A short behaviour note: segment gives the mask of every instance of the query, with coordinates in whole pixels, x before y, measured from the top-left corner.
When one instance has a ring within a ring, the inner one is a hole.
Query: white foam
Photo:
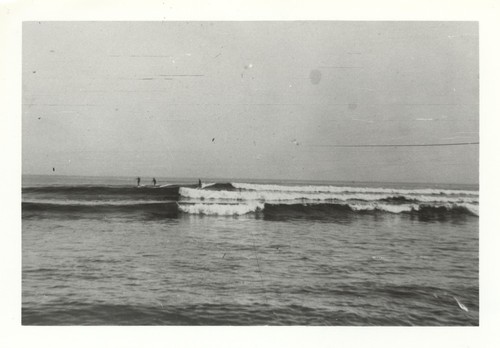
[[[344,192],[359,193],[379,193],[399,195],[474,195],[478,195],[479,191],[459,190],[433,189],[429,188],[423,189],[402,189],[367,187],[351,187],[319,185],[296,186],[261,184],[237,183],[231,183],[236,188],[245,190],[262,191],[296,192],[310,192],[314,193],[319,192],[342,193]]]
[[[377,210],[386,211],[391,213],[398,214],[404,212],[409,212],[413,210],[418,210],[418,205],[414,204],[393,205],[385,204],[372,203],[370,204],[349,204],[349,206],[352,210],[359,211],[368,211]]]
[[[471,213],[477,216],[479,216],[479,206],[477,205],[465,203],[466,204],[461,204],[457,205],[460,206],[466,209]]]
[[[474,215],[479,216],[479,205],[465,203],[463,204],[445,204],[431,205],[407,204],[403,204],[395,205],[372,202],[374,203],[361,204],[347,204],[351,209],[355,211],[369,211],[378,210],[398,214],[405,212],[418,211],[422,208],[428,207],[435,208],[445,208],[449,210],[456,208],[464,208]]]
[[[263,210],[265,206],[264,202],[255,201],[237,202],[239,203],[216,202],[182,201],[177,203],[180,210],[185,213],[205,215],[243,215]],[[447,209],[451,209],[459,207],[465,208],[472,213],[479,217],[478,206],[470,204],[446,204],[434,206],[432,205],[406,204],[400,204],[396,205],[374,202],[369,203],[351,203],[347,204],[353,211],[375,211],[373,210],[383,211],[395,214],[399,214],[407,212],[418,211],[422,208],[429,207],[436,208],[443,207]],[[307,204],[312,208],[320,203]],[[282,205],[282,202],[274,202],[274,204]],[[285,205],[294,204],[291,202],[286,202]]]
[[[418,205],[413,204],[411,205],[405,205],[407,204],[399,205],[378,204],[377,205],[377,209],[380,210],[386,211],[392,213],[398,214],[404,212],[409,212],[413,210],[418,210]]]
[[[348,204],[348,205],[352,210],[357,211],[369,211],[377,209],[375,208],[377,207],[373,204],[371,205],[361,204]]]
[[[384,199],[389,199],[401,196],[401,195],[394,196],[393,194],[369,193],[348,193],[326,192],[311,192],[289,191],[256,191],[252,190],[246,191],[214,191],[186,188],[180,188],[179,193],[183,197],[201,200],[221,200],[278,202],[283,201],[350,201],[354,200],[363,201],[376,201]],[[417,200],[421,202],[456,203],[477,203],[477,198],[469,197],[447,197],[435,196],[409,195],[404,198]]]
[[[463,310],[467,312],[469,311],[467,307],[462,303],[454,296],[453,297],[457,303],[459,307]]]
[[[200,203],[178,202],[179,209],[184,213],[206,215],[243,215],[261,210],[264,208],[264,204],[257,202],[250,202],[234,204],[224,204],[204,203]]]
[[[420,195],[416,196],[409,196],[408,198],[416,197],[414,198],[421,202],[431,203],[435,202],[440,203],[479,203],[478,198],[474,197],[451,197],[433,196]]]

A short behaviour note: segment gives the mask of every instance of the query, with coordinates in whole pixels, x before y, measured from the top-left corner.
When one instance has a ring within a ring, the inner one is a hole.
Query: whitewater
[[[331,205],[332,207],[347,208],[353,211],[380,211],[392,213],[417,212],[424,210],[455,212],[463,211],[473,215],[479,216],[479,191],[430,189],[399,189],[370,187],[312,186],[269,185],[241,183],[225,184],[222,188],[215,188],[216,184],[207,186],[202,189],[181,187],[178,192],[180,196],[179,207],[181,211],[194,214],[224,215],[256,213],[264,210],[266,205],[289,205],[300,204],[313,210],[318,205]]]

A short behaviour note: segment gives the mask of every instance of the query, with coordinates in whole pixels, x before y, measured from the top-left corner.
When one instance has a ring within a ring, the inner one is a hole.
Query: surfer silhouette
[[[202,187],[202,183],[200,178],[198,182],[198,187],[201,188]]]
[[[156,186],[156,180],[154,177],[152,180],[153,186]]]
[[[137,186],[141,186],[140,185],[141,178],[139,177],[137,177],[136,181],[137,179]]]

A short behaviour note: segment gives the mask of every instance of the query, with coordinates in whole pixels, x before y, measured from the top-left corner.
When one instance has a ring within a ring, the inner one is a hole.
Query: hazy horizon
[[[185,183],[193,181],[196,185],[200,179],[203,183],[218,182],[216,183],[233,182],[264,183],[273,184],[279,183],[288,184],[318,184],[322,185],[335,184],[370,184],[374,185],[378,184],[401,185],[422,185],[422,187],[426,185],[433,186],[452,186],[475,187],[479,188],[479,184],[469,183],[433,182],[435,183],[423,182],[400,182],[394,181],[390,182],[378,181],[332,180],[305,180],[283,179],[271,179],[267,178],[261,179],[256,179],[240,177],[236,178],[210,177],[173,177],[151,176],[141,176],[141,183],[150,184],[154,177],[160,185],[165,183],[161,181],[166,181],[170,180],[174,182],[177,181]],[[22,174],[22,177],[43,177],[56,179],[59,178],[78,178],[101,179],[116,179],[129,182],[132,185],[136,185],[137,176],[92,175],[53,174]]]
[[[23,86],[22,175],[72,175],[76,176],[229,178],[257,180],[479,184],[479,145],[412,147],[340,147],[366,145],[409,145],[475,143],[479,141],[479,62],[477,22],[309,22],[24,22],[23,27]]]

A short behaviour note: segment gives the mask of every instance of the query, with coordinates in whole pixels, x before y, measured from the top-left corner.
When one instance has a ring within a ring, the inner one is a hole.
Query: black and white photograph
[[[86,325],[237,326],[479,326],[479,296],[479,25],[477,21],[62,21],[23,21],[22,27],[22,326],[79,326]]]

